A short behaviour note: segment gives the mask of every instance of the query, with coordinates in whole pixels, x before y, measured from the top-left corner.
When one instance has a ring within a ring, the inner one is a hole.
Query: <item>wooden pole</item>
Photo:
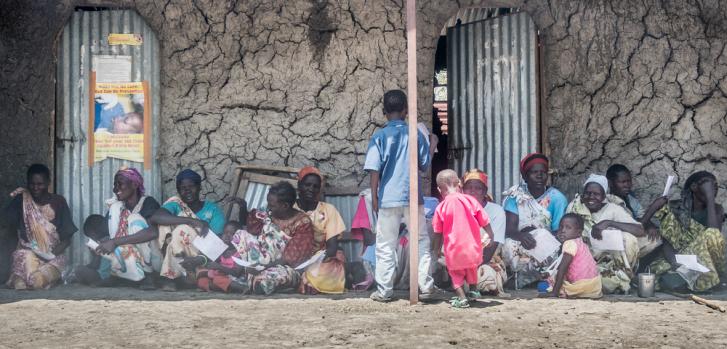
[[[418,243],[419,228],[418,213],[419,209],[418,192],[418,150],[417,137],[418,133],[417,126],[417,80],[416,27],[416,0],[407,0],[406,5],[407,51],[408,85],[407,83],[408,106],[408,125],[409,173],[410,183],[409,194],[409,220],[408,224],[409,236],[409,245],[410,285],[410,305],[418,304],[418,252],[419,248]]]

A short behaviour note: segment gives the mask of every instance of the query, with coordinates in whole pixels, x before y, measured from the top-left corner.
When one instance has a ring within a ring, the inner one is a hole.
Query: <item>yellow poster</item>
[[[132,45],[137,46],[142,45],[143,41],[142,36],[138,34],[116,33],[112,33],[108,35],[108,45]]]
[[[89,133],[89,137],[92,141],[89,156],[89,162],[98,162],[110,157],[138,162],[146,162],[148,154],[146,145],[149,133],[149,113],[148,86],[146,82],[113,83],[95,83],[95,74],[94,72],[92,102],[93,109],[92,118],[88,124],[93,126]]]

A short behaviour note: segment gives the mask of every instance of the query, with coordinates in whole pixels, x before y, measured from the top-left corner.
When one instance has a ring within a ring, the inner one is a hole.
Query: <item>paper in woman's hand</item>
[[[548,231],[544,229],[537,229],[530,232],[536,242],[536,247],[530,250],[526,250],[528,254],[534,258],[539,262],[542,262],[557,252],[561,245],[559,241]]]
[[[50,261],[56,258],[56,256],[52,253],[48,252],[44,252],[36,249],[32,249],[33,252],[40,258],[45,261]]]
[[[674,256],[676,257],[676,262],[682,265],[688,269],[696,271],[703,273],[709,272],[711,270],[706,267],[698,262],[696,255],[682,255],[678,254]]]
[[[221,254],[228,248],[228,245],[215,234],[210,232],[203,237],[198,236],[193,240],[192,245],[208,258],[213,261],[218,259]]]
[[[591,245],[594,250],[607,251],[624,251],[625,249],[623,238],[623,233],[619,230],[611,229],[607,229],[602,231],[602,240],[595,239],[591,235],[590,240]]]
[[[669,194],[670,189],[674,181],[675,177],[676,176],[670,175],[669,175],[667,179],[667,180],[664,191],[662,195],[663,196],[668,196]]]

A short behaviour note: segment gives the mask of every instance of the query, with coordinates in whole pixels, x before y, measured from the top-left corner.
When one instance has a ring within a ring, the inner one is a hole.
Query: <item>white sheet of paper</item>
[[[56,256],[52,253],[48,252],[48,253],[40,251],[41,250],[32,249],[32,250],[37,256],[46,261],[50,261],[56,258]]]
[[[260,265],[255,265],[255,264],[238,258],[233,256],[232,258],[234,262],[240,266],[246,267],[249,268],[253,268],[259,271],[261,271],[265,269],[265,267]]]
[[[304,270],[306,267],[319,261],[322,261],[325,257],[325,251],[320,250],[316,253],[308,260],[295,267],[296,270]]]
[[[86,246],[87,246],[93,250],[97,250],[95,249],[100,245],[97,242],[91,239],[88,239]]]
[[[92,59],[92,65],[93,69],[96,73],[96,82],[100,83],[113,82],[130,82],[132,74],[132,56],[120,55],[94,55]]]
[[[663,196],[668,196],[669,194],[670,189],[674,181],[675,177],[676,176],[670,175],[669,175],[667,179],[667,180],[664,191],[662,195]]]
[[[696,255],[682,255],[676,254],[676,262],[682,265],[691,270],[700,272],[705,273],[711,270],[698,262]]]
[[[596,239],[591,236],[590,239],[591,245],[594,250],[609,251],[624,251],[625,249],[623,238],[623,233],[619,230],[607,229],[602,232],[602,239],[600,240]]]
[[[217,260],[222,253],[228,248],[228,245],[223,241],[215,234],[213,232],[209,231],[205,237],[197,236],[194,240],[192,244],[197,249],[203,254],[208,257],[212,261]]]
[[[543,229],[539,229],[532,232],[531,233],[536,242],[536,248],[531,250],[526,250],[528,254],[534,258],[539,262],[543,262],[549,257],[553,255],[560,247],[560,243],[551,233]]]

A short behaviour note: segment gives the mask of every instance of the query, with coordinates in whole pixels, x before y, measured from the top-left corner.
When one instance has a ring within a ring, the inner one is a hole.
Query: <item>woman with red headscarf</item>
[[[568,204],[567,198],[557,189],[548,185],[549,173],[549,160],[545,155],[538,153],[532,153],[525,156],[520,163],[520,170],[523,181],[502,194],[507,196],[503,204],[506,215],[506,239],[502,252],[507,265],[515,276],[515,284],[516,288],[525,286],[539,280],[545,268],[549,266],[557,257],[557,250],[547,258],[540,261],[533,257],[535,250],[539,248],[533,236],[546,232],[552,234],[557,231],[562,217]]]
[[[101,227],[88,221],[84,225],[84,234],[99,241],[95,241],[100,245],[93,251],[102,258],[95,257],[90,265],[77,268],[76,273],[82,283],[104,284],[111,280],[109,276],[120,278],[132,281],[145,281],[140,285],[146,289],[154,288],[152,273],[160,271],[162,256],[157,241],[158,231],[148,224],[147,220],[160,208],[160,204],[152,197],[146,196],[143,177],[136,168],[121,168],[114,176],[113,197],[107,201],[108,211],[106,215],[107,227]]]

